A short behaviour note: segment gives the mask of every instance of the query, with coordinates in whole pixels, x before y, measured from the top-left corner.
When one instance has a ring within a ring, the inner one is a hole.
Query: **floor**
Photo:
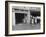
[[[31,30],[40,29],[40,24],[18,24],[14,26],[12,26],[13,31],[14,30]]]

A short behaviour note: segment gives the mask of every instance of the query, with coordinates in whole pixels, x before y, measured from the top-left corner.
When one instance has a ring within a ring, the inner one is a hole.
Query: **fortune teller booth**
[[[22,23],[27,24],[40,24],[40,8],[35,7],[37,8],[33,7],[15,7],[11,8],[13,9],[12,13],[13,11],[13,22],[14,26],[16,24]]]

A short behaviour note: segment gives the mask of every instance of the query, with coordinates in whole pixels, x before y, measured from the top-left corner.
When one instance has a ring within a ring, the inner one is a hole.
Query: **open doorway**
[[[27,14],[21,13],[15,13],[16,24],[22,23],[26,23],[27,20],[26,19]]]

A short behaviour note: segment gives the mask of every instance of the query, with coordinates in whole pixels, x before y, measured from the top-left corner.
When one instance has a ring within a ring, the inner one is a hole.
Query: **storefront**
[[[14,25],[17,24],[21,23],[24,24],[22,23],[27,24],[35,24],[40,23],[40,11],[38,10],[34,10],[36,9],[32,10],[28,7],[29,8],[23,7],[22,8],[20,7],[18,8],[13,8],[13,15],[12,13],[13,17],[13,23]],[[39,18],[38,19],[38,17],[39,17]],[[38,23],[38,21],[39,21],[39,22]]]

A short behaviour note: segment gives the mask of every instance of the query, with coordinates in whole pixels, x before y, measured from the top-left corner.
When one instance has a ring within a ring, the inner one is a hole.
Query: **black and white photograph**
[[[5,17],[6,15],[5,19],[6,17],[5,26],[6,30],[4,31],[6,31],[6,35],[23,35],[30,34],[28,35],[39,34],[44,34],[45,30],[45,16],[44,18],[45,14],[45,4],[43,3],[30,2],[18,2],[20,1],[16,2],[18,1],[13,2],[15,1],[12,2],[6,1],[5,8]]]
[[[40,29],[40,24],[41,26],[40,22],[41,18],[40,20],[41,15],[39,14],[41,14],[40,9],[39,7],[27,7],[17,6],[13,6],[12,11],[12,19],[13,17],[12,22],[13,23],[12,26],[13,24],[12,29],[15,30],[31,30]]]

